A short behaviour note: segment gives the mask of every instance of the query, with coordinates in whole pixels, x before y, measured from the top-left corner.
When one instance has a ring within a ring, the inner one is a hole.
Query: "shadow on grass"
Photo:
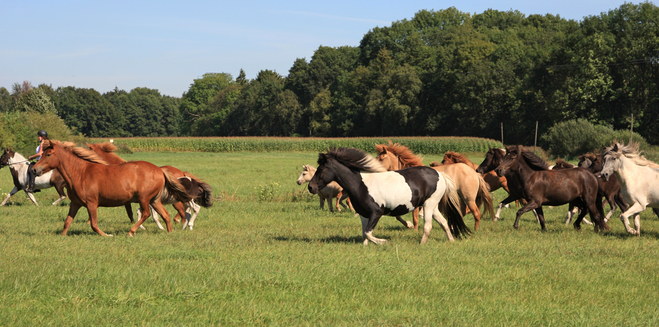
[[[362,237],[360,236],[349,237],[339,236],[332,236],[324,238],[314,239],[309,238],[305,237],[289,236],[277,236],[272,238],[277,241],[288,242],[293,242],[316,243],[347,243],[351,244],[356,243],[362,243]]]

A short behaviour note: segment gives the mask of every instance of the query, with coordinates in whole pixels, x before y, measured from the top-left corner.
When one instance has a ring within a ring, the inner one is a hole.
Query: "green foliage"
[[[62,119],[52,112],[41,113],[33,112],[23,112],[15,111],[4,114],[0,114],[0,143],[0,147],[10,147],[27,157],[29,154],[33,154],[38,143],[36,133],[40,130],[47,130],[49,138],[58,140],[80,142],[84,140],[82,135],[75,135],[66,125]]]
[[[24,112],[47,113],[49,112],[57,114],[57,110],[51,100],[41,88],[35,88],[31,90],[21,94],[14,105],[12,110]]]

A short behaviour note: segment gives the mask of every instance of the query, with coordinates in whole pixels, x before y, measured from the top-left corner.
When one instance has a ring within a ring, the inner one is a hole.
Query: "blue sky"
[[[481,13],[490,8],[503,11],[518,10],[526,15],[550,13],[578,21],[585,17],[618,8],[625,1],[591,0],[518,1],[514,0],[467,1],[313,1],[139,1],[17,1],[1,0],[0,5],[0,28],[3,36],[0,40],[0,86],[11,90],[12,84],[26,80],[35,85],[45,83],[54,86],[74,86],[80,88],[93,88],[103,94],[117,87],[129,91],[137,86],[158,89],[162,94],[179,97],[188,89],[193,80],[208,72],[227,72],[236,78],[241,68],[253,79],[260,70],[274,70],[285,76],[296,58],[310,58],[319,46],[358,46],[362,37],[372,28],[390,26],[392,22],[411,18],[420,10],[440,10],[453,6],[462,12]]]

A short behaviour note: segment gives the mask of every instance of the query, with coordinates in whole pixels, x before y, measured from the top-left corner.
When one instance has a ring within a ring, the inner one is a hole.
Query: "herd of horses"
[[[132,237],[154,210],[153,216],[160,229],[164,229],[157,218],[156,212],[164,219],[168,233],[172,231],[172,225],[169,214],[164,208],[163,204],[173,204],[178,213],[175,219],[180,218],[184,220],[183,229],[188,228],[193,229],[194,221],[199,211],[200,206],[208,207],[212,206],[212,190],[208,184],[188,173],[171,166],[160,167],[145,161],[126,161],[114,153],[117,148],[112,143],[88,144],[89,149],[77,146],[73,143],[54,140],[45,140],[43,146],[43,154],[32,169],[36,176],[35,189],[55,187],[61,197],[53,205],[65,198],[64,188],[71,202],[62,233],[66,235],[73,220],[80,208],[87,208],[91,228],[97,233],[104,236],[113,236],[102,231],[98,226],[97,208],[125,206],[130,222],[134,223],[131,203],[139,203],[138,220],[127,235]],[[8,199],[18,191],[26,189],[28,162],[24,157],[8,147],[0,158],[0,168],[9,165],[15,187],[0,205],[4,205]],[[26,192],[33,202],[38,205],[32,194]]]
[[[464,215],[471,213],[475,220],[474,230],[478,230],[481,217],[481,205],[494,221],[498,219],[502,206],[518,200],[522,206],[517,212],[513,228],[519,228],[520,216],[529,211],[534,212],[542,230],[546,231],[543,207],[570,204],[566,224],[571,223],[573,213],[579,213],[572,226],[580,231],[582,222],[592,224],[596,232],[609,230],[607,222],[618,206],[622,211],[621,219],[627,231],[634,235],[640,235],[640,212],[650,206],[659,216],[659,165],[640,156],[638,144],[625,145],[617,143],[603,149],[602,154],[590,153],[580,156],[576,166],[560,159],[551,167],[538,156],[521,146],[510,146],[503,149],[489,149],[481,165],[473,164],[466,156],[450,151],[446,153],[441,163],[433,162],[429,167],[423,166],[421,158],[415,155],[406,147],[389,141],[389,144],[376,144],[377,158],[354,148],[332,148],[326,153],[319,153],[317,169],[307,165],[297,183],[309,182],[308,189],[312,194],[321,194],[327,187],[332,189],[331,196],[349,200],[355,212],[361,217],[363,242],[381,244],[387,241],[373,236],[373,231],[382,215],[395,216],[405,227],[417,229],[419,208],[423,208],[424,220],[422,244],[426,242],[432,228],[432,218],[441,225],[450,241],[472,233],[463,220]],[[499,205],[494,215],[490,192],[502,187],[509,194]],[[403,220],[400,216],[413,211],[413,223]],[[604,216],[603,197],[612,209]],[[635,228],[631,228],[629,220],[633,215]],[[593,223],[584,219],[587,213]],[[325,194],[320,200],[331,198]]]
[[[604,149],[601,154],[588,153],[579,157],[579,164],[575,166],[559,159],[553,167],[522,146],[510,146],[503,149],[489,149],[481,165],[473,164],[466,156],[450,151],[446,153],[441,163],[434,162],[428,168],[406,146],[390,143],[376,145],[377,158],[355,148],[330,148],[328,152],[319,154],[317,168],[305,164],[297,184],[308,183],[309,192],[319,195],[322,209],[326,200],[333,212],[332,199],[337,197],[336,208],[349,208],[361,216],[363,242],[381,244],[388,241],[373,236],[374,229],[382,215],[395,216],[405,227],[417,229],[421,208],[424,219],[422,244],[428,241],[433,219],[439,223],[450,241],[471,234],[462,217],[471,212],[475,220],[474,230],[478,230],[483,211],[497,221],[503,205],[517,201],[523,206],[517,211],[514,228],[518,228],[521,215],[529,211],[534,212],[542,230],[546,230],[543,207],[570,204],[566,224],[570,222],[573,213],[579,213],[573,224],[578,231],[588,213],[596,232],[610,229],[606,223],[618,207],[622,210],[621,219],[629,234],[640,235],[640,212],[651,206],[659,216],[659,165],[639,155],[639,145],[634,143],[627,145],[616,143]],[[171,166],[158,166],[145,161],[126,161],[114,153],[118,149],[111,143],[87,144],[88,148],[78,147],[73,143],[46,139],[42,156],[32,168],[36,176],[35,189],[55,187],[60,196],[53,206],[68,195],[71,202],[62,232],[65,236],[80,207],[88,208],[90,227],[98,234],[110,237],[98,227],[97,207],[124,207],[131,222],[135,223],[131,203],[139,203],[138,219],[127,234],[132,237],[151,215],[162,230],[158,215],[165,221],[167,231],[172,232],[172,223],[164,205],[172,203],[178,214],[173,220],[184,219],[183,228],[192,228],[200,207],[210,207],[212,203],[211,187],[193,175]],[[10,197],[20,190],[26,190],[28,162],[23,156],[7,147],[0,158],[0,167],[9,166],[15,186],[0,205],[4,205]],[[490,192],[503,187],[508,195],[500,204],[495,215]],[[413,211],[413,222],[406,221],[400,216]],[[604,216],[603,197],[612,209]],[[629,224],[629,217],[634,217],[634,229]],[[29,199],[38,205],[33,195],[28,193]]]

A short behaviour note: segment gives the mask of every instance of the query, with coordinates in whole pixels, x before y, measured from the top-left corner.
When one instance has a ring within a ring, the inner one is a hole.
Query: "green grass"
[[[449,243],[437,223],[426,246],[420,246],[421,232],[404,229],[394,218],[382,218],[374,234],[392,241],[385,246],[361,246],[361,223],[350,212],[334,213],[319,210],[317,198],[303,195],[305,187],[295,184],[302,165],[315,163],[317,153],[171,153],[153,152],[124,155],[127,160],[147,160],[159,165],[169,164],[191,172],[210,183],[219,199],[211,209],[202,209],[193,231],[161,232],[151,220],[132,238],[125,237],[131,226],[122,208],[100,208],[99,226],[116,237],[103,239],[88,227],[86,211],[81,209],[66,238],[59,235],[69,205],[50,207],[57,194],[52,188],[36,195],[42,206],[36,208],[19,192],[10,205],[1,208],[0,228],[0,325],[14,326],[31,325],[333,325],[451,325],[472,326],[585,325],[590,326],[659,325],[658,294],[659,220],[648,210],[642,214],[642,237],[628,236],[617,218],[609,223],[613,231],[596,235],[588,225],[579,233],[563,223],[567,206],[545,209],[548,231],[543,233],[531,214],[523,215],[519,230],[512,229],[515,209],[504,209],[502,221],[483,220],[479,231],[467,239]],[[12,186],[9,172],[0,173],[0,192],[8,192]],[[503,191],[496,191],[495,204],[503,198]],[[425,156],[426,165],[440,156]],[[473,217],[465,217],[469,226],[473,226]],[[470,155],[473,161],[481,161],[477,154]]]

